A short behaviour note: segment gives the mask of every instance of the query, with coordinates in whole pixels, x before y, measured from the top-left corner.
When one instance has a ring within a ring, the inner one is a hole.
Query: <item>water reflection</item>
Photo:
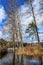
[[[36,59],[29,60],[25,58],[24,64],[27,65],[40,65],[40,62],[35,60]]]
[[[10,53],[6,55],[7,56],[2,59],[0,59],[0,65],[11,65],[13,57],[13,54],[10,54]],[[26,58],[24,55],[24,65],[41,65],[40,62],[32,58],[33,59]],[[42,63],[42,65],[43,65],[43,64]]]

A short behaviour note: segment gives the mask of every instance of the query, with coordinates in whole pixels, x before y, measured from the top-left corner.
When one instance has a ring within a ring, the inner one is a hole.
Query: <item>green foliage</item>
[[[29,37],[35,38],[34,37],[34,35],[36,39],[37,38],[37,34],[38,28],[34,22],[33,22],[29,24],[28,23],[28,28],[26,29],[26,33],[29,33]],[[36,30],[37,28],[37,32]]]

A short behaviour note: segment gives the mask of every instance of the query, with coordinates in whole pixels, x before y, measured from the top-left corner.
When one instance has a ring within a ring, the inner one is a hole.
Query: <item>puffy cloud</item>
[[[0,31],[0,38],[2,38],[2,31]]]
[[[3,18],[4,20],[6,16],[5,14],[4,7],[2,5],[0,8],[0,22],[1,24]]]
[[[20,15],[22,23],[22,24],[26,24],[26,25],[30,23],[30,21],[31,23],[33,19],[32,14],[31,12],[30,14],[30,10],[29,5],[28,7],[25,3],[22,7],[21,5],[20,11],[21,11]],[[37,24],[38,25],[42,24],[43,19],[43,15],[41,15],[39,10],[40,6],[39,4],[40,0],[36,1],[38,0],[35,0],[33,4],[33,7],[35,4],[34,11],[35,15]]]
[[[43,34],[39,34],[40,40],[41,41],[43,41]]]
[[[3,20],[4,18],[5,20],[6,16],[5,11],[3,6],[0,5],[0,30],[2,29],[2,26],[3,22],[2,24]],[[0,31],[0,39],[1,38],[3,37],[2,32],[3,31]]]
[[[21,13],[24,13],[22,14],[27,13],[25,12],[29,9],[25,4],[21,6]]]
[[[0,31],[0,35],[2,35],[2,31]]]

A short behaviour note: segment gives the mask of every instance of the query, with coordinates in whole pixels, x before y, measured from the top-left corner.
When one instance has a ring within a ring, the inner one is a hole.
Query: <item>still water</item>
[[[10,53],[8,54],[2,59],[0,59],[0,65],[11,65],[13,57],[13,54]],[[24,65],[41,65],[39,61],[38,61],[33,58],[31,60],[28,58],[24,57]],[[43,61],[43,60],[42,58],[42,63]],[[42,64],[43,65],[43,63]]]

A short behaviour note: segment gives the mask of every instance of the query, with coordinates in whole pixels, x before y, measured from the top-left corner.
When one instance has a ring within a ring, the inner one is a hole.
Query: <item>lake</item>
[[[12,53],[8,53],[6,56],[1,59],[0,60],[0,65],[11,65],[13,57],[13,54]],[[35,58],[30,59],[24,56],[24,65],[41,65],[39,61],[35,60]],[[42,59],[42,65],[43,65],[43,57]]]

